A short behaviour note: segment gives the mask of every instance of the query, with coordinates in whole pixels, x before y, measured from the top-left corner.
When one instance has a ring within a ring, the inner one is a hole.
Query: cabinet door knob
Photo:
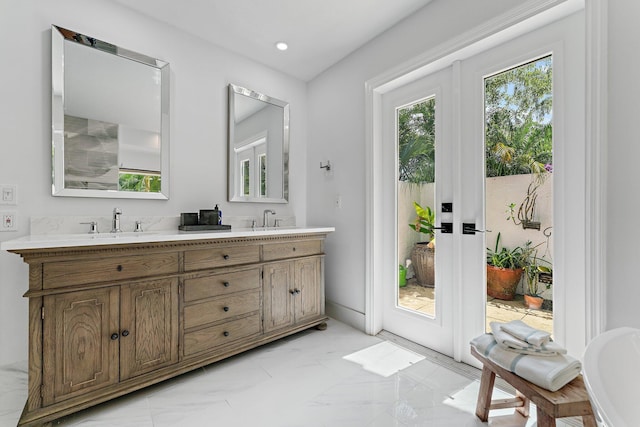
[[[228,306],[224,306],[226,307],[223,307],[223,310],[226,312],[228,312],[230,308]]]
[[[295,291],[294,289],[295,294],[300,294],[301,292],[301,290],[296,288]]]
[[[130,333],[128,330],[123,330],[121,334],[123,337],[127,337]]]
[[[228,260],[229,259],[229,255],[225,254],[224,256],[223,254],[223,259]]]
[[[292,289],[288,291],[291,292],[289,293],[293,295],[297,292],[296,291]]]
[[[117,333],[113,333],[110,338],[112,339],[110,340],[117,340],[119,338],[119,334]]]
[[[228,282],[224,282],[223,285],[225,287],[229,287],[230,285],[230,283]]]
[[[226,338],[227,337],[231,334],[227,331],[224,331],[223,334]]]
[[[122,271],[123,269],[122,265],[118,265],[116,269],[118,270],[116,271]]]

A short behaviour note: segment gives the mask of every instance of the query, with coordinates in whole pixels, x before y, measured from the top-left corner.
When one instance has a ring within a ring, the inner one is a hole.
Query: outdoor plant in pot
[[[551,276],[552,268],[540,264],[550,264],[549,262],[537,256],[537,251],[535,251],[529,259],[527,263],[523,268],[526,282],[526,289],[524,297],[526,306],[531,309],[541,309],[544,300],[540,294],[541,290],[540,281],[539,279],[540,273],[545,273]],[[545,283],[545,289],[549,289],[552,283]]]
[[[513,300],[515,296],[517,286],[521,280],[524,269],[532,252],[531,242],[527,241],[524,247],[518,246],[511,249],[504,247],[500,247],[500,242],[501,234],[498,233],[494,250],[487,247],[487,295],[496,298],[504,300]]]
[[[427,236],[427,240],[416,243],[411,253],[411,260],[416,278],[419,284],[423,286],[432,287],[435,285],[435,270],[434,266],[435,244],[434,234],[435,218],[435,214],[429,206],[423,207],[414,200],[414,207],[417,215],[415,221],[408,226],[412,229]]]

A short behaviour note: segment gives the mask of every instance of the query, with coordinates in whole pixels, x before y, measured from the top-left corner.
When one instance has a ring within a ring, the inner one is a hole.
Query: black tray
[[[204,224],[199,225],[181,225],[177,228],[181,231],[212,231],[210,230],[219,231],[226,231],[231,230],[231,225],[222,225]]]

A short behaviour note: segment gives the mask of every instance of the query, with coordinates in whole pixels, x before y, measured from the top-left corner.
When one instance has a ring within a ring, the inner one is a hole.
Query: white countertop
[[[177,230],[154,231],[137,233],[133,232],[86,234],[47,234],[26,236],[0,243],[0,250],[17,250],[88,246],[175,241],[199,240],[246,237],[322,233],[329,233],[335,231],[335,227],[278,227],[276,228],[258,228],[254,229],[248,228],[242,228],[226,231],[185,232]]]

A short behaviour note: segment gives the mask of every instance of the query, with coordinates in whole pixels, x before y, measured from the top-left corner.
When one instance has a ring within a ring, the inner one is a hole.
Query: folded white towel
[[[533,328],[520,320],[514,320],[503,324],[502,325],[502,329],[515,337],[528,343],[534,346],[540,347],[550,341],[550,335],[548,332]]]
[[[503,323],[497,322],[490,322],[490,327],[494,337],[498,344],[508,350],[519,353],[543,356],[555,356],[559,354],[566,354],[566,349],[552,341],[549,342],[540,346],[535,346],[517,338],[503,330]]]
[[[471,344],[482,355],[503,368],[512,372],[530,382],[553,392],[559,390],[572,380],[580,373],[581,365],[579,361],[567,355],[559,355],[547,357],[519,354],[505,350],[498,345],[492,334],[484,334],[471,340]]]

